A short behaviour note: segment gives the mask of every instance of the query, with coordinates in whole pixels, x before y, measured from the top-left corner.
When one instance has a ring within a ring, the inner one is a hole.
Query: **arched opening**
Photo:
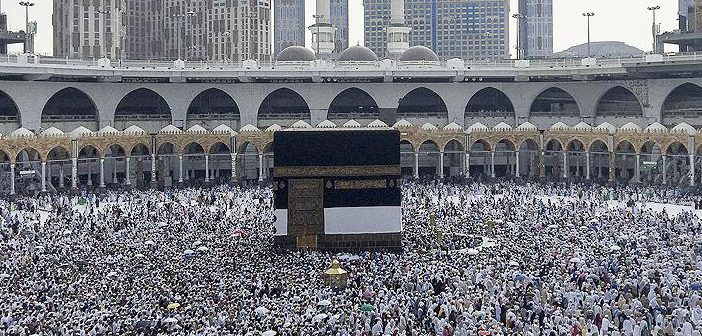
[[[410,142],[406,140],[402,140],[400,143],[400,150],[401,172],[402,176],[414,176],[415,156],[415,151],[414,147]]]
[[[104,169],[105,173],[105,183],[114,187],[117,187],[124,180],[126,168],[126,151],[121,145],[113,144],[107,148],[104,156],[105,160],[105,165]]]
[[[418,153],[419,153],[419,177],[427,177],[440,176],[442,168],[440,162],[440,152],[439,147],[434,141],[428,140],[420,145]]]
[[[634,146],[627,140],[619,142],[615,148],[615,162],[614,166],[615,170],[615,178],[620,182],[628,183],[636,178],[636,152]]]
[[[556,179],[560,179],[564,173],[564,153],[563,148],[560,142],[555,139],[550,139],[546,144],[544,154],[544,163],[546,176]]]
[[[152,173],[151,175],[152,167],[151,152],[148,146],[142,143],[139,143],[132,148],[130,154],[130,170],[128,173],[130,176],[129,181],[135,181],[137,188],[146,188],[152,180]],[[131,178],[132,175],[136,178]]]
[[[344,121],[353,119],[362,123],[360,124],[365,124],[376,119],[382,119],[376,102],[369,94],[362,90],[357,88],[349,88],[338,94],[331,103],[328,110],[327,119],[333,121]]]
[[[183,152],[184,179],[192,186],[202,185],[205,181],[206,174],[205,171],[205,149],[198,143],[193,142],[186,145]]]
[[[0,134],[7,134],[21,127],[21,116],[18,108],[13,99],[7,94],[3,91],[0,91]]]
[[[309,123],[311,122],[311,116],[309,106],[302,96],[290,89],[286,88],[282,88],[274,91],[267,96],[263,101],[258,111],[258,127],[267,127],[275,123],[284,126],[289,126],[293,123],[299,120],[303,120]]]
[[[443,100],[438,94],[431,90],[426,88],[418,88],[407,93],[404,97],[400,99],[397,111],[397,118],[393,119],[406,119],[412,123],[419,124],[419,121],[428,122],[435,124],[445,124],[448,119],[448,110]]]
[[[530,139],[525,139],[519,147],[519,156],[518,160],[519,164],[518,172],[520,177],[525,177],[530,179],[534,179],[539,177],[539,146],[534,140]]]
[[[465,162],[465,152],[463,144],[457,140],[450,140],[444,148],[444,177],[451,177],[455,178],[460,177],[464,170]]]
[[[650,185],[655,184],[663,184],[663,150],[660,145],[652,141],[647,141],[641,148],[640,154],[641,164],[641,170],[640,174],[642,183]]]
[[[515,145],[509,140],[503,139],[495,144],[494,167],[494,177],[500,177],[515,176],[516,167],[515,163],[516,157],[515,155],[516,149]]]
[[[578,117],[580,113],[578,105],[574,98],[569,93],[562,89],[554,87],[552,87],[540,93],[533,102],[530,109],[530,116],[535,117]]]
[[[71,166],[71,159],[68,150],[62,147],[55,147],[48,152],[47,159],[47,190],[57,191],[65,189],[66,185],[70,186]]]
[[[472,143],[470,147],[469,168],[470,176],[480,179],[488,178],[492,176],[491,165],[491,148],[488,142],[482,139],[479,139]]]
[[[245,142],[239,146],[237,158],[239,162],[236,170],[240,180],[247,181],[253,181],[258,180],[260,172],[259,161],[259,150],[253,143]]]
[[[177,124],[177,121],[172,121],[171,109],[168,105],[164,98],[157,93],[149,89],[141,88],[130,92],[120,101],[116,109],[114,118],[115,122],[115,127],[119,129],[124,129],[132,125],[136,124],[147,132],[156,132],[171,123]]]
[[[566,171],[568,176],[573,177],[577,179],[584,177],[585,173],[586,159],[585,155],[586,151],[584,144],[579,140],[575,139],[570,141],[566,147],[567,152],[565,166]]]
[[[621,86],[616,86],[605,93],[600,99],[596,109],[596,116],[601,117],[639,117],[643,116],[642,105],[636,96],[628,89]]]
[[[19,151],[15,159],[15,190],[19,195],[32,196],[41,190],[41,156],[38,151],[33,148],[25,148]]]
[[[606,143],[600,140],[595,140],[590,146],[589,153],[590,159],[590,168],[588,173],[586,170],[586,178],[589,172],[590,179],[600,182],[605,182],[609,179],[610,161],[610,154],[609,149]]]
[[[234,99],[228,94],[220,89],[210,88],[197,95],[190,104],[187,113],[187,128],[197,124],[209,129],[213,128],[221,124],[225,124],[234,129],[239,129],[240,125],[240,111]]]
[[[699,121],[702,114],[702,87],[688,82],[677,87],[668,95],[664,101],[662,109],[662,121],[664,125],[673,126],[683,122],[699,127],[702,123]]]
[[[171,188],[176,182],[183,182],[184,177],[182,172],[178,154],[175,145],[169,142],[166,142],[159,145],[157,149],[157,156],[158,164],[157,162],[158,181],[161,187],[166,188]]]
[[[491,87],[487,87],[474,94],[469,101],[465,109],[465,119],[469,120],[472,118],[484,117],[499,118],[514,118],[515,114],[515,110],[511,101],[505,93],[497,89]]]
[[[665,169],[666,183],[672,186],[690,186],[690,166],[689,153],[685,145],[679,142],[674,142],[669,145],[666,151]]]
[[[90,189],[94,186],[99,186],[99,158],[100,156],[99,151],[96,147],[89,145],[79,149],[77,161],[77,170],[78,168],[77,181],[79,187]]]
[[[229,146],[221,142],[217,142],[210,147],[208,152],[209,154],[209,167],[210,171],[209,176],[210,181],[216,181],[219,183],[223,183],[231,179],[231,161],[232,163],[231,152]]]
[[[65,130],[72,130],[80,126],[83,126],[93,130],[97,130],[99,118],[96,106],[91,98],[87,94],[80,90],[72,87],[68,87],[56,92],[47,102],[42,110],[41,121],[41,128],[46,129],[53,126]]]

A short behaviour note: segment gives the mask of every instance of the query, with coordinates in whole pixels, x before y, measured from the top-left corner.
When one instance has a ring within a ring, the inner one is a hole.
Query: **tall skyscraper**
[[[520,46],[523,50],[523,54],[525,58],[539,58],[548,57],[553,54],[553,0],[519,0],[519,13],[525,17],[520,19],[519,29],[520,39]]]
[[[125,0],[95,0],[80,6],[74,5],[71,0],[53,1],[54,49],[54,55],[61,57],[84,58],[99,58],[103,57],[114,58],[122,57],[124,32],[126,22],[121,20],[124,16]]]
[[[496,59],[509,57],[509,0],[405,0],[405,17],[407,25],[411,28],[410,37],[410,46],[422,45],[433,49],[441,59],[459,58],[466,59]],[[390,24],[390,0],[364,0],[365,30],[365,45],[381,56],[388,57],[386,49],[387,39],[386,29]]]
[[[271,23],[270,0],[193,0],[189,1],[175,0],[146,1],[142,0],[96,0],[101,6],[73,6],[71,0],[55,0],[54,5],[54,56],[86,58],[105,56],[112,58],[176,60],[174,59],[228,61],[237,62],[249,59],[270,62],[271,49],[270,30]]]
[[[275,24],[274,31],[274,56],[278,54],[287,47],[292,46],[305,46],[305,0],[274,0],[274,20]]]
[[[330,0],[330,6],[331,24],[336,28],[334,40],[335,48],[333,52],[333,56],[339,54],[349,47],[349,27],[348,4],[348,0]]]

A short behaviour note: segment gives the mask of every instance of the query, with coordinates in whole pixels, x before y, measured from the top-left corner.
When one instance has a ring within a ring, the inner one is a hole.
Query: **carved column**
[[[259,166],[259,176],[258,181],[261,182],[264,180],[263,171],[263,156],[262,154],[258,154]]]
[[[589,180],[590,178],[590,152],[588,151],[585,153],[586,157],[586,179]]]
[[[44,161],[42,161],[41,164],[41,188],[42,192],[46,192],[47,191],[46,186],[46,164],[48,164]]]
[[[567,153],[568,153],[565,149],[562,154],[563,156],[563,178],[567,178],[568,176],[568,172],[569,168],[568,166]]]
[[[520,155],[519,150],[515,150],[515,175],[518,179],[520,176]]]
[[[130,157],[125,157],[125,185],[131,185],[130,170]]]
[[[230,153],[231,159],[231,180],[232,182],[236,182],[237,180],[237,172],[236,168],[237,164],[237,154],[235,151],[234,153]]]
[[[470,178],[470,152],[465,152],[465,174],[466,178]]]
[[[209,155],[206,154],[205,157],[205,182],[208,183],[210,179],[209,164]]]
[[[99,187],[101,188],[105,188],[104,169],[104,164],[105,160],[104,158],[100,158],[100,182]]]
[[[616,171],[615,157],[616,157],[614,152],[609,152],[609,182],[613,182],[615,181]]]
[[[695,185],[695,158],[694,154],[690,154],[689,156],[690,164],[690,185],[693,186]]]
[[[416,152],[413,154],[415,155],[414,162],[414,178],[417,179],[419,178],[419,154],[420,153]]]
[[[666,163],[666,154],[662,155],[662,161],[663,165],[662,172],[662,181],[665,186],[667,184]]]
[[[77,189],[77,174],[78,176],[77,167],[78,163],[77,162],[77,158],[75,157],[73,157],[71,161],[72,163],[72,176],[71,185],[72,189]]]
[[[184,179],[183,174],[183,155],[179,155],[178,157],[179,163],[179,176],[178,181],[179,183],[183,183]]]
[[[495,178],[495,152],[493,149],[491,152],[491,172],[491,177],[494,178]]]
[[[439,153],[439,166],[440,164],[439,171],[439,176],[442,180],[444,177],[444,153],[445,152],[441,151]]]
[[[11,163],[10,166],[10,195],[15,195],[15,163]]]
[[[635,159],[636,159],[635,166],[636,171],[635,172],[635,181],[638,183],[642,182],[641,181],[640,168],[640,155],[641,154],[637,153]]]

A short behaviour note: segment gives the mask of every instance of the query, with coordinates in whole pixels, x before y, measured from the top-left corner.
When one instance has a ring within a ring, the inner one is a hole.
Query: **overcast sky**
[[[591,36],[593,41],[617,40],[625,42],[645,51],[650,51],[652,42],[651,31],[652,17],[646,6],[659,5],[658,20],[662,25],[662,31],[677,29],[677,1],[669,0],[554,0],[554,50],[559,51],[587,41],[586,20],[581,14],[586,11],[597,13],[592,19]],[[39,30],[36,42],[36,51],[41,54],[52,54],[52,29],[51,22],[52,2],[48,0],[33,0],[37,4],[30,9],[30,20],[38,20]],[[362,0],[349,0],[351,29],[350,34],[350,44],[363,43],[363,11]],[[19,5],[17,1],[1,1],[3,11],[8,12],[8,28],[19,31],[24,25],[24,8]],[[308,25],[313,23],[315,0],[306,0]],[[20,52],[22,48],[19,44],[11,47],[9,52]],[[517,9],[517,0],[512,0],[512,13]],[[668,47],[666,51],[675,51],[676,47]],[[510,43],[514,49],[514,33]],[[310,44],[308,33],[307,44]]]

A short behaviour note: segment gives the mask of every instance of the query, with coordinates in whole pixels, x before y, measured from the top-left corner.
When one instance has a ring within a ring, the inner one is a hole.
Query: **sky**
[[[645,51],[650,51],[652,47],[651,25],[653,20],[647,6],[660,6],[657,16],[662,31],[669,31],[677,28],[677,1],[669,0],[554,0],[554,51],[561,51],[571,46],[587,42],[586,18],[582,16],[582,12],[594,12],[595,16],[591,20],[591,41],[622,41]],[[34,0],[35,6],[30,8],[30,21],[37,21],[39,31],[35,43],[35,48],[38,54],[50,55],[52,51],[52,0]],[[362,0],[349,0],[350,32],[350,45],[363,44],[363,11]],[[8,14],[8,29],[13,30],[21,30],[24,25],[24,7],[19,5],[19,1],[1,1],[2,10]],[[315,12],[315,0],[306,0],[307,26],[314,24],[312,16]],[[10,52],[21,52],[22,46],[18,44],[10,47]],[[517,0],[511,0],[511,12],[517,12]],[[515,47],[515,33],[513,28],[510,40],[511,48]],[[676,51],[676,47],[668,46],[665,51]],[[306,44],[310,45],[309,31]],[[509,25],[515,25],[514,18]]]

